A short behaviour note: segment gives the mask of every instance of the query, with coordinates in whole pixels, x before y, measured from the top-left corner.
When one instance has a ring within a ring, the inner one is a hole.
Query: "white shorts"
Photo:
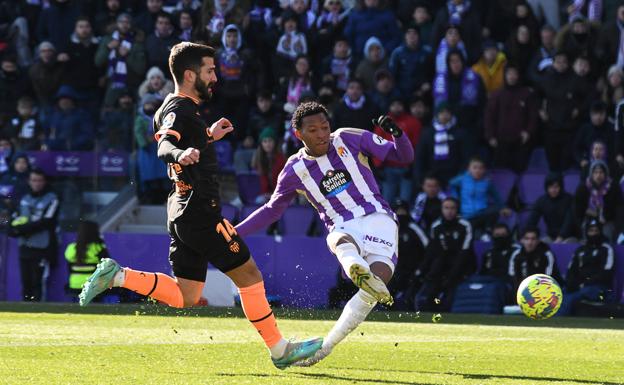
[[[380,213],[374,213],[351,220],[335,226],[333,230],[330,234],[339,233],[349,235],[355,240],[360,251],[360,254],[369,265],[375,262],[381,262],[387,264],[393,272],[398,259],[398,227],[393,218],[386,214]]]

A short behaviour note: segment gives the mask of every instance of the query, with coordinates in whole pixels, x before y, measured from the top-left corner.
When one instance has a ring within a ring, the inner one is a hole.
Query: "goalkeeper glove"
[[[394,137],[399,137],[404,133],[398,126],[388,115],[383,115],[378,118],[373,120],[373,124],[380,127],[385,131],[389,133]]]

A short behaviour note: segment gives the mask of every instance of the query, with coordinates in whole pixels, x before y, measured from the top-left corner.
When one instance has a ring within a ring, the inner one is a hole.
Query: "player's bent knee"
[[[360,250],[358,245],[354,238],[351,235],[337,232],[331,232],[327,237],[327,243],[329,248],[331,252],[335,254],[336,247],[342,244],[349,243],[354,245],[360,254]]]
[[[372,272],[387,284],[390,280],[392,278],[393,272],[390,266],[389,267],[386,263],[380,262],[373,262],[370,267]]]

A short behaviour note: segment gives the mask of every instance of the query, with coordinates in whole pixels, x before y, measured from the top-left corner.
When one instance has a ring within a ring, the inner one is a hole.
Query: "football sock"
[[[349,269],[352,265],[356,263],[367,268],[368,268],[368,264],[359,254],[357,248],[354,244],[350,243],[343,243],[335,247],[335,253],[338,260],[348,277],[350,273]]]
[[[131,290],[137,293],[151,297],[170,306],[178,308],[184,307],[184,302],[182,293],[176,281],[171,277],[161,273],[157,273],[136,271],[128,268],[123,268],[123,274],[117,273],[113,281],[113,286],[120,286]],[[123,283],[119,285],[114,284],[123,277]]]
[[[288,343],[282,336],[277,326],[275,317],[267,300],[265,294],[264,281],[259,282],[246,288],[238,288],[239,293],[243,310],[246,317],[258,331],[267,346],[271,352],[272,357],[277,358],[282,357]]]
[[[341,315],[336,323],[330,331],[324,340],[322,348],[325,350],[330,350],[361,324],[372,310],[376,304],[376,300],[369,294],[360,289],[348,302],[345,306]]]

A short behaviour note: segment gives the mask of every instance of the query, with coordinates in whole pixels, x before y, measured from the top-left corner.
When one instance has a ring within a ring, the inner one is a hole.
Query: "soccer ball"
[[[556,280],[549,276],[544,274],[535,274],[528,277],[522,281],[517,291],[517,302],[523,312],[527,317],[538,320],[546,319],[554,315],[559,309],[561,305],[563,297],[561,289]]]

